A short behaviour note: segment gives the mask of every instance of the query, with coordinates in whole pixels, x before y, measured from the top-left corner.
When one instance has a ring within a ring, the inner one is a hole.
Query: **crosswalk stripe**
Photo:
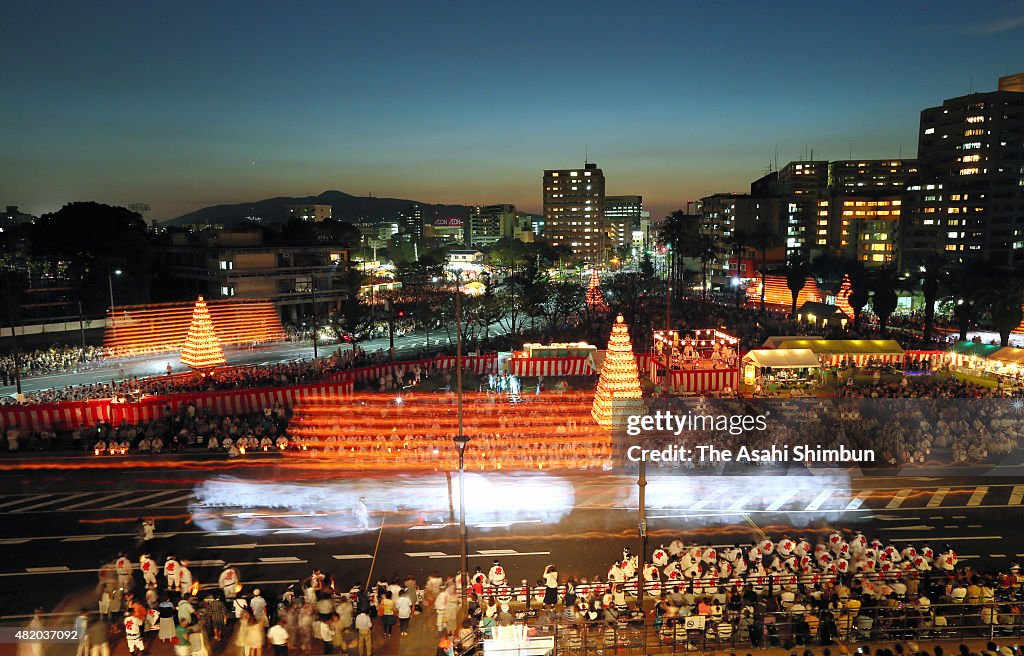
[[[167,500],[162,501],[158,503],[145,506],[145,507],[150,508],[162,507],[170,505],[193,497],[195,492],[190,492],[186,494]]]
[[[73,505],[64,507],[60,510],[65,511],[75,509],[90,505],[94,503],[98,503],[121,496],[132,494],[130,491],[122,491],[103,496],[96,499],[92,499]]]
[[[796,493],[796,489],[784,493],[773,501],[766,509],[768,511],[777,511],[787,503]]]
[[[0,505],[0,509],[15,505],[26,502],[30,502],[47,497],[57,496],[54,494],[41,494],[43,495],[28,496],[9,502]]]
[[[929,501],[927,505],[928,508],[935,508],[940,506],[945,497],[949,493],[949,488],[944,487],[937,490]]]
[[[135,497],[106,506],[104,509],[108,510],[122,507],[137,503],[167,494],[172,494],[177,492],[180,490],[165,490],[140,497]]]
[[[985,496],[989,490],[988,486],[978,486],[972,494],[967,503],[966,506],[971,507],[980,505]]]
[[[1009,505],[1019,505],[1024,497],[1024,485],[1015,485],[1012,490],[1008,504]]]
[[[710,496],[703,498],[699,500],[693,505],[686,509],[690,511],[702,509],[702,508],[714,499]]]
[[[43,502],[15,509],[9,512],[16,513],[26,512],[54,504],[61,503],[92,494],[91,492],[84,492],[65,497],[59,497],[55,499],[51,499]]]
[[[742,509],[758,492],[753,492],[741,497],[726,508],[726,510],[731,511],[737,511]]]
[[[806,510],[810,511],[817,510],[827,501],[829,497],[833,494],[834,490],[826,489],[819,493],[815,499],[807,506]]]
[[[889,502],[886,507],[886,509],[894,509],[899,508],[902,504],[910,495],[914,491],[911,489],[901,489]]]
[[[866,499],[873,494],[873,490],[863,490],[853,499],[846,506],[845,510],[850,511],[858,510],[864,503]]]

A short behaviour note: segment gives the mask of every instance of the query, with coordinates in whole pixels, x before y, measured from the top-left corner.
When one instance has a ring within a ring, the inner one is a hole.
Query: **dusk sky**
[[[999,75],[1024,71],[1024,3],[1016,2],[614,2],[19,2],[4,0],[0,32],[4,73],[0,89],[0,201],[38,215],[77,200],[152,204],[150,218],[169,219],[205,205],[320,193],[325,190],[455,203],[513,202],[526,211],[540,210],[542,169],[582,165],[585,151],[605,171],[608,194],[641,194],[655,218],[704,194],[745,190],[767,167],[777,146],[780,165],[813,148],[818,159],[870,158],[915,156],[919,111],[952,96],[995,89]]]

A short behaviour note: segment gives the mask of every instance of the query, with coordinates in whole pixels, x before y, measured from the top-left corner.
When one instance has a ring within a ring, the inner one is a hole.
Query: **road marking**
[[[449,525],[447,524],[433,524],[429,525],[418,525],[409,527],[409,530],[433,530],[445,528]]]
[[[6,539],[0,539],[0,545],[5,545],[22,544],[31,540],[33,538],[8,538]]]
[[[512,522],[487,522],[485,523],[476,524],[474,528],[499,528],[510,527],[512,524]]]
[[[929,508],[935,508],[940,506],[943,500],[949,491],[949,487],[944,487],[937,490],[929,501],[926,507]]]
[[[524,556],[543,555],[550,555],[550,551],[539,551],[535,552],[521,552],[500,554],[504,557]],[[453,558],[457,558],[462,557],[458,554],[452,555],[439,554],[439,555],[428,556],[432,559]],[[493,555],[483,554],[468,554],[468,558],[489,558]]]
[[[262,563],[278,562],[282,563],[287,562],[306,562],[297,557],[293,556],[279,556],[277,557],[259,557],[259,561],[264,562]]]
[[[310,546],[315,546],[315,542],[307,543],[286,543],[276,544],[278,543],[264,544],[251,543],[245,544],[218,545],[202,546],[198,548],[202,549],[244,549],[267,548],[301,547]]]
[[[1012,490],[1009,501],[1008,500],[1008,505],[1019,505],[1024,497],[1024,485],[1015,485]]]
[[[1001,540],[1003,536],[981,536],[959,537],[944,537],[922,536],[920,537],[909,537],[911,538],[896,537],[890,538],[893,540],[913,542],[926,542],[930,540],[936,542],[960,541],[979,540]]]
[[[495,550],[478,550],[477,553],[483,555],[501,555],[514,554],[519,553],[515,550],[505,549],[497,549]]]
[[[26,572],[31,573],[39,573],[62,572],[68,572],[72,570],[66,566],[51,566],[47,567],[38,567],[26,568]]]
[[[872,490],[864,490],[857,494],[857,496],[848,503],[845,509],[847,511],[852,511],[860,508],[868,497],[872,494]]]
[[[150,508],[156,508],[161,507],[168,506],[175,503],[194,497],[194,492],[190,491],[190,492],[184,495],[160,502],[158,503],[145,506],[143,507]]]
[[[0,509],[26,502],[26,501],[30,502],[47,497],[57,496],[54,494],[45,494],[41,495],[26,495],[22,498],[9,502],[0,505]]]
[[[123,507],[135,503],[137,503],[160,496],[177,492],[177,490],[165,490],[140,497],[131,499],[106,506],[103,510],[108,510]]]
[[[910,495],[914,491],[911,489],[902,489],[890,500],[885,509],[890,509],[899,508],[902,504]]]
[[[342,554],[340,555],[333,555],[332,558],[339,560],[348,560],[369,559],[373,560],[373,556],[369,554]]]
[[[122,491],[103,496],[97,499],[92,499],[84,502],[61,508],[61,511],[68,511],[92,504],[115,498],[121,496],[129,495],[135,493],[130,491]]]
[[[67,543],[70,542],[80,542],[97,541],[105,537],[101,535],[87,535],[85,536],[78,536],[68,537],[61,540],[61,542]]]
[[[290,534],[306,534],[314,531],[315,530],[319,530],[319,527],[314,527],[310,528],[292,528],[278,529],[273,531],[273,534],[277,535]]]
[[[990,554],[990,557],[993,558],[1005,558],[1007,557],[1006,554]]]
[[[972,507],[980,505],[981,502],[987,493],[989,488],[986,486],[978,486],[975,490],[966,504],[967,507]]]
[[[695,504],[685,509],[688,511],[692,511],[702,509],[704,506],[713,501],[713,497],[709,496],[698,500]]]
[[[807,506],[806,510],[810,511],[817,510],[830,498],[834,491],[835,490],[827,489],[819,493],[815,499]]]
[[[742,496],[726,508],[727,511],[738,511],[742,510],[743,506],[756,496],[760,491],[756,491],[749,494]]]
[[[90,492],[82,492],[66,497],[62,497],[45,501],[44,502],[22,507],[11,511],[13,513],[19,513],[33,510],[44,507],[49,505],[83,497],[94,493]]]
[[[930,530],[935,528],[934,526],[924,525],[916,525],[912,526],[892,527],[880,527],[879,530],[888,531],[895,531],[914,530],[921,531]]]

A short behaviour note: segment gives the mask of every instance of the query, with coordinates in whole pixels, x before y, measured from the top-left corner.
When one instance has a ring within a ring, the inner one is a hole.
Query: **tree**
[[[959,265],[948,267],[941,286],[944,291],[943,296],[951,302],[951,311],[959,329],[959,340],[966,341],[969,330],[976,323],[979,314],[986,304],[981,291],[991,280],[987,266],[983,261],[972,260]]]
[[[1024,321],[1024,312],[1021,307],[1024,302],[1024,270],[1001,266],[990,269],[987,283],[981,293],[983,301],[987,306],[992,325],[1000,335],[1000,344],[1004,347],[1008,346],[1010,334]]]
[[[872,270],[870,277],[870,285],[873,292],[872,299],[872,310],[879,320],[879,328],[884,335],[887,330],[887,322],[898,306],[898,290],[901,284],[895,267],[887,266]]]
[[[760,268],[761,280],[760,309],[762,315],[765,311],[765,285],[767,265],[767,251],[778,244],[778,236],[766,221],[760,221],[750,236],[750,245],[759,251],[761,256],[761,264]]]
[[[736,269],[731,275],[739,282],[741,263],[750,245],[751,237],[744,230],[733,230],[732,238],[730,240],[730,247],[732,256],[736,262]],[[734,288],[736,305],[740,306],[742,302],[743,293],[738,284],[733,284]]]
[[[791,316],[795,317],[796,313],[798,296],[800,292],[804,287],[808,276],[810,272],[810,268],[803,255],[795,252],[790,258],[785,268],[786,282],[788,288],[791,294]]]
[[[700,260],[701,265],[702,283],[702,299],[706,301],[708,288],[708,266],[710,262],[714,260],[717,254],[717,244],[713,237],[706,235],[702,235],[694,244],[696,257]]]
[[[682,292],[684,267],[683,257],[694,250],[693,245],[699,238],[699,221],[697,217],[688,214],[680,209],[670,213],[663,221],[659,233],[659,241],[669,252],[670,269],[667,273],[668,284],[674,289],[674,298],[679,298]]]
[[[913,274],[913,278],[920,286],[924,299],[924,341],[929,342],[933,340],[935,307],[939,297],[940,286],[949,265],[949,260],[941,250],[924,255],[918,263],[918,270]]]
[[[549,330],[559,333],[563,323],[570,317],[578,313],[583,308],[583,295],[578,284],[572,282],[560,281],[551,284],[552,295],[546,306],[546,312]]]

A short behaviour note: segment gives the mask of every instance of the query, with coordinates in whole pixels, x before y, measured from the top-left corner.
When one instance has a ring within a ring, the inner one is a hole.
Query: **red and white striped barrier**
[[[739,368],[724,368],[722,369],[667,370],[663,386],[667,393],[674,394],[690,393],[697,394],[709,392],[719,392],[727,389],[736,390],[739,382]],[[663,369],[657,361],[652,359],[649,365],[650,379],[655,382],[659,381],[658,371]]]
[[[542,376],[549,377],[572,376],[586,376],[596,373],[591,367],[589,358],[584,357],[564,358],[513,358],[509,360],[509,370],[511,374],[522,377],[529,377]]]
[[[850,362],[859,367],[866,366],[872,361],[878,363],[885,364],[902,365],[904,361],[904,354],[900,353],[889,353],[887,354],[840,354],[822,355],[821,359],[823,366],[836,366],[844,362]]]
[[[114,403],[108,400],[0,407],[0,428],[5,429],[15,427],[23,430],[72,429],[80,425],[91,426],[103,422],[118,424],[124,421],[132,423],[162,418],[167,412],[174,413],[183,405],[192,404],[217,414],[238,414],[258,412],[276,402],[287,408],[325,398],[352,395],[354,383],[350,380],[288,387],[173,394],[147,397],[136,403]]]

